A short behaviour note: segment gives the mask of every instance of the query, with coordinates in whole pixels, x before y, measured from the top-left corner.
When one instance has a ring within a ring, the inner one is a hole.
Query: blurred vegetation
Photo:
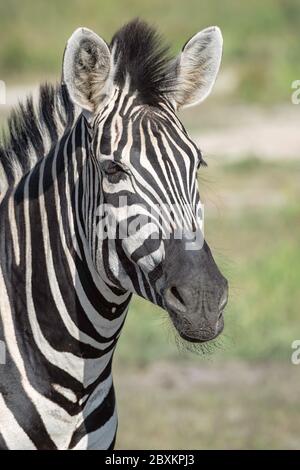
[[[246,362],[226,361],[215,364],[206,363],[199,366],[169,362],[136,369],[120,367],[116,369],[115,378],[120,421],[116,445],[118,449],[299,449],[299,423],[300,409],[299,398],[300,376],[298,369],[291,364],[282,364],[275,361],[250,364]]]
[[[138,16],[156,25],[171,46],[173,53],[177,53],[188,38],[200,29],[216,23],[222,28],[224,38],[224,51],[223,70],[232,70],[228,77],[237,81],[228,97],[231,100],[268,103],[290,99],[290,83],[300,76],[300,49],[299,44],[300,0],[253,0],[247,3],[236,0],[187,0],[142,1],[138,0],[53,0],[49,3],[45,0],[0,1],[0,63],[1,79],[20,82],[59,77],[63,52],[67,39],[80,24],[92,28],[109,41],[113,33],[125,22]],[[298,323],[300,263],[299,241],[300,229],[299,219],[300,212],[295,201],[299,201],[299,169],[296,163],[267,163],[250,157],[233,164],[209,168],[201,173],[200,188],[204,200],[207,191],[217,198],[216,207],[223,198],[222,191],[236,201],[240,201],[245,187],[251,191],[246,196],[247,206],[239,208],[231,205],[219,214],[208,209],[206,216],[206,234],[216,256],[230,280],[231,290],[231,302],[228,308],[226,327],[219,355],[252,359],[285,358],[290,354],[289,346],[294,337],[294,331]],[[117,355],[121,361],[146,363],[157,358],[179,358],[173,341],[174,335],[165,313],[137,297],[132,305]],[[198,122],[195,118],[197,110],[187,111],[187,122]],[[268,195],[280,203],[264,204]],[[207,184],[206,178],[214,178],[214,184]]]
[[[222,270],[229,280],[230,290],[230,301],[225,314],[225,331],[216,342],[216,347],[205,348],[205,357],[210,358],[209,350],[212,349],[214,360],[220,358],[241,358],[251,360],[279,359],[286,362],[290,360],[292,341],[299,336],[300,274],[300,210],[298,202],[300,198],[300,162],[270,163],[251,158],[244,160],[218,168],[214,165],[201,171],[199,183],[201,195],[206,207],[205,218],[205,226],[206,238]],[[125,364],[145,365],[157,359],[194,359],[199,362],[199,357],[188,352],[179,353],[174,344],[174,333],[166,314],[158,308],[136,297],[131,305],[126,324],[120,340],[116,357],[118,362]],[[182,343],[179,349],[184,350]]]
[[[291,82],[300,77],[300,50],[299,46],[300,0],[253,0],[249,3],[238,0],[189,0],[185,2],[181,0],[153,0],[149,1],[133,0],[51,0],[23,0],[0,0],[0,70],[2,80],[29,81],[42,79],[50,76],[59,77],[63,52],[66,41],[76,27],[83,25],[92,28],[109,41],[112,35],[124,22],[138,16],[156,25],[171,45],[173,53],[177,53],[189,37],[206,26],[216,24],[222,28],[225,46],[224,50],[223,71],[232,70],[235,83],[230,98],[249,101],[258,101],[267,103],[289,99]],[[226,79],[231,81],[232,73]]]
[[[120,416],[120,425],[117,448],[187,449],[204,448],[299,448],[299,369],[290,363],[292,341],[299,338],[300,272],[300,162],[270,162],[243,155],[240,161],[221,165],[208,160],[209,167],[200,171],[199,182],[200,192],[205,205],[205,228],[206,238],[221,269],[229,280],[230,300],[225,315],[225,330],[215,343],[205,346],[200,356],[189,351],[192,346],[178,341],[166,313],[141,298],[134,297],[118,346],[114,365]],[[197,107],[182,114],[188,129],[194,131],[223,128],[234,119],[236,126],[240,118],[240,108],[230,105],[243,102],[241,111],[249,110],[249,104],[258,103],[264,106],[276,103],[290,103],[291,82],[300,78],[300,0],[186,0],[51,0],[0,0],[0,79],[6,81],[7,85],[59,78],[63,53],[67,39],[78,26],[85,26],[93,29],[109,42],[114,32],[127,21],[138,16],[155,25],[171,46],[172,53],[177,54],[188,38],[201,29],[216,24],[221,27],[224,38],[224,54],[220,80],[220,93],[212,94],[201,114]],[[0,127],[4,124],[5,110],[1,110]],[[218,102],[218,112],[209,113]]]

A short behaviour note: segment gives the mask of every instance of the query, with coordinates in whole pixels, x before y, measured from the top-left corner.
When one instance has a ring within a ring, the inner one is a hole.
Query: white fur
[[[67,86],[72,101],[89,112],[93,112],[98,104],[97,102],[103,94],[107,94],[107,86],[110,81],[111,60],[111,56],[109,48],[105,41],[95,33],[88,28],[80,27],[74,31],[67,43],[64,55],[63,66],[63,79]],[[90,42],[92,46],[96,46],[100,59],[92,70],[82,70],[79,75],[75,73],[79,53],[82,51],[82,40]]]
[[[216,25],[205,29],[199,32],[188,41],[177,60],[178,72],[178,86],[174,98],[176,107],[186,107],[195,105],[201,102],[210,94],[216,79],[220,66],[222,55],[223,40],[221,31]]]

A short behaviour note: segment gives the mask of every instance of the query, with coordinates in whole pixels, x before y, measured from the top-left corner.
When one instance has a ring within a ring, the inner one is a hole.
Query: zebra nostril
[[[184,301],[179,292],[176,286],[172,286],[174,287],[171,287],[171,293],[177,298],[180,303],[184,305]]]
[[[219,311],[220,311],[222,315],[222,313],[227,304],[228,300],[228,289],[226,288],[223,293],[220,300],[219,305]]]
[[[177,288],[174,286],[172,286],[165,291],[165,300],[166,306],[170,309],[179,313],[183,313],[186,312],[186,308],[185,303]]]

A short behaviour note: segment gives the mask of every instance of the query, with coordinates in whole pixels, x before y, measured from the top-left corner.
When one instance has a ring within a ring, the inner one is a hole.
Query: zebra
[[[191,139],[177,116],[178,109],[200,103],[210,94],[219,69],[222,52],[222,36],[219,27],[209,27],[196,34],[186,43],[178,57],[172,57],[154,28],[137,19],[123,26],[114,36],[109,45],[93,31],[83,27],[76,30],[69,39],[64,52],[61,83],[55,87],[48,85],[41,87],[37,104],[30,99],[10,117],[7,135],[0,150],[0,340],[5,344],[6,360],[0,367],[0,449],[114,449],[117,428],[117,413],[112,374],[112,359],[134,293],[166,310],[179,336],[192,343],[209,341],[220,334],[224,326],[223,313],[228,297],[228,283],[216,264],[200,227],[201,206],[197,182],[197,171],[204,162],[201,151]],[[178,237],[177,230],[181,223],[180,214],[184,220],[184,229]],[[115,225],[114,236],[104,235]],[[126,237],[119,236],[125,226]]]

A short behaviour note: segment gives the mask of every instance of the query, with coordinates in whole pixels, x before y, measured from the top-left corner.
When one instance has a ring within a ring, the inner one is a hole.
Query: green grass
[[[299,281],[300,277],[300,210],[298,202],[300,198],[300,167],[298,162],[268,162],[250,158],[219,167],[214,164],[203,170],[199,183],[202,196],[206,204],[206,235],[217,260],[230,282],[230,300],[226,314],[226,323],[221,349],[214,354],[200,357],[189,352],[178,352],[165,313],[142,299],[134,298],[115,358],[115,380],[120,422],[116,449],[298,449],[300,432],[299,381],[299,367],[291,363],[291,344],[294,339],[300,339],[299,313],[300,297]],[[225,203],[229,194],[234,197],[234,204]]]
[[[291,353],[291,344],[294,339],[300,338],[299,315],[300,295],[299,283],[300,275],[300,209],[297,203],[300,199],[299,175],[300,171],[298,163],[266,163],[249,159],[243,162],[218,168],[208,168],[206,179],[206,186],[200,183],[204,200],[213,190],[213,185],[218,193],[217,201],[230,190],[238,201],[243,189],[252,188],[256,201],[256,205],[251,206],[251,191],[249,206],[223,207],[219,202],[219,211],[213,211],[214,205],[208,206],[206,213],[206,237],[218,262],[230,282],[230,301],[227,309],[225,331],[218,342],[220,347],[214,354],[213,358],[243,358],[248,360],[269,359],[288,360]],[[198,356],[189,352],[179,353],[174,342],[174,335],[166,314],[142,299],[135,298],[131,306],[116,356],[119,362],[129,364],[147,364],[158,359],[187,360],[199,360]],[[280,204],[269,207],[267,198],[270,191],[278,196]],[[207,182],[214,174],[215,184]]]
[[[300,276],[300,207],[300,167],[298,162],[270,162],[249,158],[242,161],[218,167],[214,164],[203,170],[199,183],[202,196],[206,204],[206,236],[217,260],[230,282],[230,300],[226,313],[225,331],[222,337],[222,348],[212,355],[200,356],[187,352],[179,352],[172,340],[171,330],[167,325],[166,314],[142,299],[134,298],[116,355],[115,366],[115,380],[120,422],[116,449],[298,449],[300,432],[299,381],[299,366],[291,364],[291,341],[300,338],[299,314],[300,296],[299,282]],[[234,203],[225,203],[228,195],[234,196]]]
[[[300,269],[300,254],[299,245],[296,239],[288,242],[280,237],[280,230],[272,225],[268,228],[268,224],[264,222],[264,227],[268,232],[269,239],[263,252],[255,254],[255,247],[252,246],[253,252],[252,259],[244,260],[237,269],[236,291],[234,294],[229,311],[229,320],[228,331],[233,330],[231,334],[234,340],[234,346],[226,351],[226,355],[254,359],[261,359],[270,358],[288,360],[291,353],[291,342],[300,336],[299,321],[299,311],[300,293],[299,289]],[[278,212],[273,215],[281,220],[285,219],[291,228],[300,216],[300,211],[297,211],[294,218]],[[256,218],[252,217],[252,223],[256,223]],[[299,240],[300,230],[297,234]],[[250,231],[251,226],[247,226]]]
[[[213,24],[218,24],[222,29],[224,36],[224,53],[223,66],[235,71],[237,79],[237,86],[234,97],[238,100],[270,102],[290,99],[292,81],[300,77],[300,50],[298,45],[300,5],[298,0],[272,0],[244,2],[237,0],[209,0],[190,0],[186,2],[179,0],[153,0],[149,2],[137,0],[88,0],[84,2],[77,0],[53,1],[39,0],[10,1],[0,0],[0,29],[1,33],[0,68],[1,79],[21,81],[60,75],[62,55],[66,41],[74,29],[81,25],[92,28],[109,41],[113,33],[125,22],[135,17],[139,16],[156,25],[171,44],[173,52],[178,52],[189,37],[200,29]]]
[[[164,362],[141,369],[123,368],[115,368],[115,379],[120,421],[116,449],[298,449],[300,432],[299,419],[300,414],[299,397],[300,376],[298,368],[290,364],[283,364],[272,362],[250,364],[245,362],[230,361],[217,364],[204,364],[192,365]]]

